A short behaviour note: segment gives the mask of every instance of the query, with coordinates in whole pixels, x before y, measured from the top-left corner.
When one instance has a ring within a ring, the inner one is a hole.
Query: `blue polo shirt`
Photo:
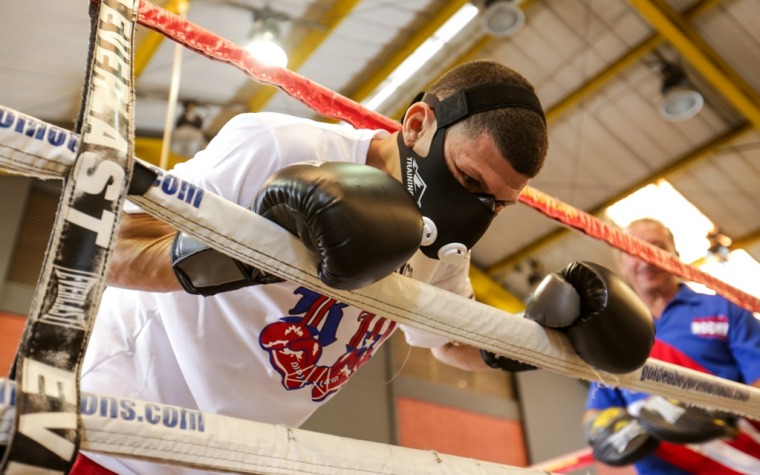
[[[697,370],[730,380],[748,384],[760,379],[760,322],[748,311],[730,302],[721,296],[698,293],[681,283],[679,293],[665,308],[660,318],[655,320],[656,340],[650,357],[660,360]],[[628,406],[636,401],[646,398],[646,394],[623,389],[604,387],[592,381],[586,405],[586,409],[603,409],[614,406]],[[653,455],[641,460],[635,464],[638,474],[686,474],[688,473]]]

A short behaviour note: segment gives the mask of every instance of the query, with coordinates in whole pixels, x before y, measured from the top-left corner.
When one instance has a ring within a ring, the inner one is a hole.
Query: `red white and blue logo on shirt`
[[[346,344],[345,351],[333,362],[322,361],[323,350],[337,341],[336,334],[343,317],[346,304],[300,286],[294,293],[301,296],[294,307],[288,311],[288,315],[265,327],[259,337],[260,346],[268,352],[271,365],[280,374],[282,385],[288,390],[296,390],[311,386],[311,397],[313,401],[321,401],[340,389],[359,368],[367,362],[380,345],[395,330],[395,322],[365,311],[360,312],[357,318],[358,325],[354,334]]]
[[[692,334],[696,336],[724,340],[728,337],[729,324],[728,317],[724,315],[714,315],[716,316],[696,317],[692,319],[690,328]]]

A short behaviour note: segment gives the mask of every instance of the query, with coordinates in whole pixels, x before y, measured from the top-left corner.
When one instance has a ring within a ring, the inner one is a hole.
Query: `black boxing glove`
[[[524,363],[506,356],[497,354],[490,351],[481,349],[480,352],[482,358],[486,365],[492,368],[510,372],[518,372],[531,371],[539,368],[528,363]]]
[[[637,418],[642,427],[654,437],[662,441],[679,444],[702,443],[719,438],[734,438],[737,433],[736,420],[734,416],[722,412],[709,410],[686,405],[678,401],[656,395],[647,398],[641,408]]]
[[[579,356],[594,368],[612,373],[628,373],[640,367],[646,362],[654,342],[655,331],[652,317],[648,309],[632,288],[607,268],[590,262],[573,262],[559,272],[547,275],[531,296],[526,306],[525,316],[545,326],[558,329],[565,333]]]
[[[422,238],[423,223],[421,214],[414,200],[399,181],[386,173],[371,166],[341,162],[305,162],[283,168],[269,178],[255,200],[256,213],[278,224],[300,238],[304,245],[319,256],[318,276],[326,284],[336,289],[351,290],[367,286],[398,270],[419,248]]]
[[[422,235],[422,217],[412,197],[397,180],[380,170],[370,166],[340,162],[317,163],[310,162],[296,164],[283,168],[270,177],[259,192],[252,207],[253,211],[285,228],[300,238],[306,247],[319,255],[318,275],[324,283],[334,288],[350,290],[369,285],[400,268],[419,248]],[[192,294],[211,295],[248,286],[283,281],[278,277],[272,276],[219,252],[180,231],[175,238],[171,251],[173,269],[184,289]]]
[[[592,453],[595,459],[612,466],[621,466],[630,464],[652,453],[659,446],[659,441],[647,433],[635,418],[630,415],[624,407],[611,407],[598,412],[586,425],[586,437],[589,444],[592,448]]]
[[[247,286],[283,282],[282,278],[269,274],[231,257],[207,245],[184,232],[180,231],[175,236],[170,249],[170,256],[174,272],[183,289],[188,293],[206,296],[239,289]]]

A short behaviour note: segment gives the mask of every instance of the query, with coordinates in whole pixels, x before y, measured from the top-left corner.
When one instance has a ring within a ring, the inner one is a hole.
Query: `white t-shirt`
[[[398,326],[412,346],[435,347],[446,343],[448,339],[409,327],[347,305],[290,282],[243,288],[209,297],[196,296],[183,292],[153,293],[111,288],[105,290],[81,371],[82,391],[165,403],[262,422],[299,426],[364,364]],[[175,168],[172,173],[245,207],[250,206],[264,181],[277,170],[293,162],[311,160],[365,163],[370,140],[386,131],[361,130],[276,114],[242,114],[228,122],[203,152]],[[467,265],[453,265],[430,259],[418,252],[410,259],[407,276],[468,297],[472,294]],[[157,473],[142,462],[127,459],[117,460],[95,454],[87,455],[117,473]],[[189,473],[176,468],[159,473]],[[134,212],[140,209],[128,204],[127,211]]]

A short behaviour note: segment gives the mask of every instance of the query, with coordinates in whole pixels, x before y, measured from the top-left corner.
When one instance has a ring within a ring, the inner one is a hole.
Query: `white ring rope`
[[[17,405],[13,422],[13,436],[0,461],[0,472],[8,475],[26,473],[44,474],[68,473],[75,461],[81,436],[79,410],[79,372],[105,284],[105,274],[118,230],[118,221],[133,171],[134,97],[132,66],[138,0],[104,0],[89,9],[91,34],[78,129],[83,131],[82,141],[76,149],[76,159],[65,176],[58,208],[21,340],[12,369],[13,377],[18,382]]]
[[[221,470],[264,475],[303,474],[336,475],[408,474],[412,471],[417,474],[510,475],[549,474],[545,471],[520,468],[439,453],[346,438],[282,426],[204,413],[175,406],[85,393],[81,393],[82,418],[81,449],[95,452],[143,459],[149,461],[212,470]],[[0,378],[0,446],[8,441],[13,424],[15,382]]]
[[[160,176],[144,196],[130,196],[131,200],[140,205],[148,212],[235,258],[354,306],[454,340],[511,357],[564,375],[677,399],[697,406],[713,408],[760,419],[760,390],[749,386],[653,359],[649,359],[643,367],[631,373],[616,375],[597,371],[579,358],[563,334],[503,311],[394,273],[374,285],[355,291],[340,291],[324,285],[316,276],[314,257],[296,238],[275,224],[208,191],[204,191],[201,199],[196,192],[191,204],[177,197],[183,182],[136,158],[139,163],[158,172]],[[15,173],[46,178],[60,176],[74,161],[74,154],[64,144],[77,139],[74,134],[7,108],[0,107],[0,124],[10,124],[0,128],[0,167]],[[46,137],[60,137],[66,136],[59,146],[51,146]]]

